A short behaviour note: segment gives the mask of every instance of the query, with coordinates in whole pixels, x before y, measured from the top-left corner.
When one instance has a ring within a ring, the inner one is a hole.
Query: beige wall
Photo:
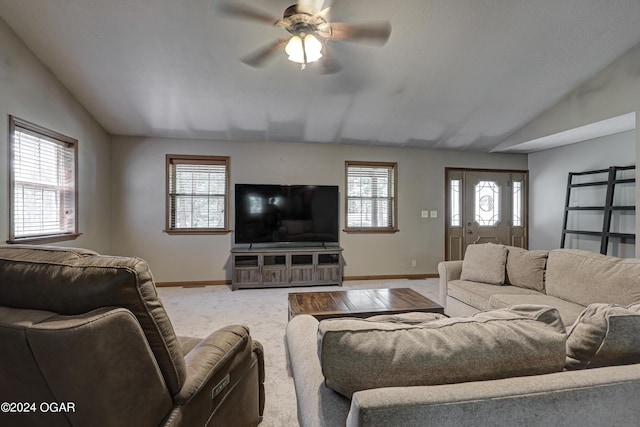
[[[8,115],[13,115],[69,136],[79,141],[79,198],[79,225],[82,235],[77,240],[58,243],[62,245],[87,247],[105,253],[110,250],[109,229],[109,153],[110,143],[108,135],[76,100],[34,56],[30,51],[15,35],[0,18],[0,243],[4,243],[9,237],[8,186],[7,135]]]
[[[640,111],[640,43],[620,58],[558,102],[505,141],[505,146],[532,140],[622,115],[628,113],[636,112],[636,130],[638,122],[638,111]],[[557,230],[557,218],[548,216],[543,210],[532,210],[531,224],[533,224],[532,235],[539,232],[546,233],[550,230]],[[637,164],[640,159],[640,132],[635,131],[630,137],[635,139],[635,153],[626,162]],[[564,167],[579,171],[583,161],[583,157],[566,156]],[[547,188],[545,183],[543,186],[535,185],[531,186],[531,195],[541,201]],[[636,221],[635,233],[640,236],[640,221]],[[636,186],[636,201],[640,199],[640,186]],[[636,245],[635,256],[640,257],[640,245]],[[535,181],[537,172],[532,170],[530,178]],[[636,169],[636,179],[640,183],[640,170]],[[582,144],[578,144],[575,148],[578,152],[583,148]],[[603,142],[603,151],[607,152],[607,143]],[[606,153],[607,157],[616,153]],[[550,245],[547,240],[543,246]],[[576,164],[572,164],[575,158]]]
[[[146,257],[159,281],[220,280],[229,278],[228,258],[233,236],[169,236],[164,233],[164,157],[165,153],[231,155],[231,183],[306,183],[344,186],[344,160],[372,160],[395,161],[399,162],[399,233],[392,235],[362,235],[341,233],[341,243],[345,250],[347,276],[435,273],[437,264],[443,257],[444,223],[444,167],[502,168],[527,168],[527,156],[338,145],[304,145],[258,142],[231,142],[115,137],[110,138],[88,113],[0,19],[0,135],[7,135],[7,115],[11,114],[79,139],[79,181],[80,239],[62,244],[86,247],[105,253]],[[638,46],[509,138],[506,144],[527,141],[640,109],[640,46]],[[540,231],[557,228],[558,218],[548,219],[542,203],[548,188],[564,190],[565,171],[561,186],[549,181],[545,171],[547,162],[553,163],[554,154],[545,160],[546,154],[532,155],[531,190],[532,201],[531,240],[534,246],[551,246]],[[8,237],[8,207],[7,138],[0,136],[0,242]],[[420,210],[438,210],[438,219],[420,219]],[[564,167],[576,168],[570,163],[574,155],[564,155]],[[634,138],[636,147],[640,146],[640,131],[624,137]],[[580,150],[587,147],[579,144],[567,150]],[[410,265],[414,259],[418,262],[415,268]]]
[[[168,235],[162,231],[165,224],[165,154],[182,154],[222,155],[231,157],[231,183],[301,184],[338,185],[344,198],[344,160],[389,161],[398,163],[399,232],[391,235],[368,235],[339,233],[346,263],[345,276],[436,274],[438,262],[444,258],[444,167],[502,168],[527,169],[526,155],[484,154],[413,149],[336,145],[248,142],[227,142],[128,137],[112,137],[112,253],[140,256],[148,261],[158,281],[201,281],[230,279],[229,252],[233,244],[233,234],[196,236]],[[438,210],[438,219],[421,219],[420,210]],[[344,201],[341,200],[341,229],[344,228]],[[411,260],[416,260],[417,266],[411,267]]]

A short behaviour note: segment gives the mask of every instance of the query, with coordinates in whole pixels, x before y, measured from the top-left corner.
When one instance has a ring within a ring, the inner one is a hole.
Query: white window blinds
[[[12,123],[11,162],[12,197],[11,216],[12,223],[10,240],[41,238],[59,235],[76,233],[76,172],[75,168],[76,146],[75,142],[63,141],[47,135],[39,133],[36,126],[30,126],[15,119]]]
[[[214,157],[176,156],[168,155],[168,231],[175,230],[194,230],[199,231],[222,230],[227,230],[228,169],[228,157]]]
[[[368,164],[353,162],[347,162],[347,228],[354,229],[377,230],[392,230],[396,228],[396,163],[382,164]]]

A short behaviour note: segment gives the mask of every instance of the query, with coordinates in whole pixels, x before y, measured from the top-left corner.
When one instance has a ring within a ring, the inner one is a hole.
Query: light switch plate
[[[425,210],[422,210],[421,213],[421,218],[429,218],[429,211]]]
[[[433,218],[437,218],[437,211],[430,211],[430,217]]]

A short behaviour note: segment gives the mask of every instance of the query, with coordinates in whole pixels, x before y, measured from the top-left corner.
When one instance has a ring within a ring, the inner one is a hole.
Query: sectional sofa
[[[539,426],[608,426],[637,425],[640,409],[635,403],[640,387],[640,262],[569,250],[532,253],[498,245],[478,246],[470,250],[465,261],[440,263],[442,292],[450,319],[434,314],[414,314],[357,319],[331,319],[320,321],[305,315],[294,317],[287,326],[286,339],[297,399],[300,426],[476,426],[499,425]],[[501,268],[490,265],[496,255]]]
[[[586,307],[592,303],[606,303],[624,305],[640,302],[640,259],[623,259],[575,249],[557,249],[550,251],[531,251],[514,247],[492,244],[481,244],[468,246],[464,261],[451,261],[441,262],[438,267],[440,279],[440,299],[445,308],[445,314],[451,317],[468,316],[478,312],[525,303],[547,305],[557,308],[566,326],[570,327]]]

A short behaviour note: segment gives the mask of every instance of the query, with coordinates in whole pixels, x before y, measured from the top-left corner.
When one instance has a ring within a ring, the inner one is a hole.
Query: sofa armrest
[[[212,419],[212,414],[218,410],[225,413],[225,417],[234,417],[238,425],[255,425],[259,421],[264,405],[264,364],[262,346],[251,338],[247,326],[232,325],[221,328],[205,338],[185,356],[187,375],[185,382],[180,391],[173,399],[179,410],[180,425],[203,425]]]
[[[347,427],[400,426],[423,425],[427,419],[429,425],[447,426],[480,425],[636,425],[640,410],[628,403],[628,397],[640,393],[640,364],[627,365],[486,381],[430,386],[383,388],[354,392]]]
[[[317,336],[319,323],[314,317],[307,315],[299,315],[291,319],[286,328],[286,342],[295,388],[298,412],[298,419],[300,427],[330,427],[344,425],[349,409],[349,400],[324,386],[324,377],[322,372],[317,350]]]
[[[438,264],[439,282],[439,286],[440,304],[446,308],[447,286],[448,282],[454,280],[459,280],[461,276],[463,260],[457,260],[455,261],[443,261]]]

